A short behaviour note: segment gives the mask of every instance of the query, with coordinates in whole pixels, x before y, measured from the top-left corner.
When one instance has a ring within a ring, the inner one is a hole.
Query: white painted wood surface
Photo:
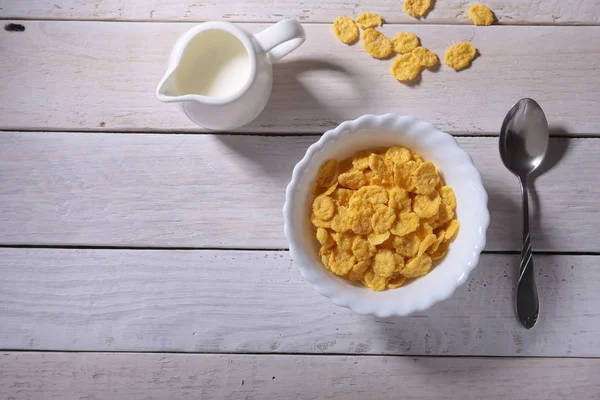
[[[521,97],[533,97],[542,105],[550,122],[572,135],[600,134],[600,27],[506,26],[479,27],[467,26],[414,25],[409,28],[421,37],[423,44],[441,56],[452,43],[469,40],[478,48],[481,54],[470,69],[457,73],[444,65],[436,72],[425,71],[420,85],[409,87],[395,81],[389,73],[391,61],[377,61],[368,56],[360,46],[346,47],[334,37],[328,24],[305,24],[307,39],[304,45],[275,67],[273,95],[266,111],[254,122],[240,130],[244,132],[306,132],[321,133],[344,120],[355,118],[363,114],[392,112],[409,115],[434,123],[444,130],[455,133],[497,133],[507,110]],[[0,129],[31,130],[196,131],[201,129],[190,122],[177,106],[161,104],[154,96],[155,87],[165,71],[169,53],[175,39],[194,24],[176,23],[135,23],[40,21],[20,21],[27,29],[23,32],[0,31],[0,45],[4,56],[0,58]],[[386,25],[381,30],[390,36],[408,28],[400,25]],[[242,26],[256,33],[269,25],[247,23]]]
[[[340,15],[356,16],[366,11],[379,13],[390,23],[470,24],[467,14],[468,7],[478,1],[447,0],[435,2],[431,12],[424,19],[418,20],[403,12],[402,8],[403,0],[372,0],[368,1],[330,0],[312,3],[308,1],[281,0],[275,1],[253,0],[228,0],[194,1],[162,0],[150,2],[143,0],[130,0],[125,2],[120,0],[3,0],[0,9],[0,18],[59,19],[85,19],[163,21],[198,21],[215,20],[257,22],[277,21],[284,18],[296,18],[304,22],[331,22]],[[487,0],[483,2],[494,11],[499,23],[504,24],[598,24],[600,20],[600,4],[594,0],[537,1],[533,0]]]
[[[287,252],[238,251],[90,250],[1,248],[0,253],[0,349],[120,351],[227,352],[242,353],[334,353],[367,354],[600,357],[599,290],[600,258],[592,256],[535,256],[536,276],[541,305],[540,320],[534,330],[528,331],[519,324],[514,313],[513,287],[518,263],[518,255],[485,254],[467,282],[448,300],[409,317],[384,319],[358,315],[337,306],[317,293],[302,279],[297,266],[292,263]]]
[[[209,135],[119,135],[99,133],[0,133],[0,244],[9,244],[221,248],[288,248],[283,234],[282,207],[285,199],[284,192],[294,166],[317,137],[287,136],[282,137]],[[548,166],[555,165],[534,182],[531,193],[532,237],[535,250],[597,252],[599,216],[595,213],[600,187],[600,177],[591,166],[597,164],[600,141],[593,139],[557,139],[552,140]],[[458,143],[470,154],[481,171],[488,192],[491,215],[487,250],[520,250],[520,195],[518,181],[502,165],[497,152],[497,138],[461,138]]]
[[[89,398],[97,399],[126,398],[131,400],[170,399],[296,399],[356,400],[392,398],[433,400],[453,398],[498,400],[563,399],[596,400],[600,394],[600,359],[525,359],[433,358],[330,356],[185,355],[157,354],[0,353],[0,397],[5,398],[38,400],[59,399],[63,400]]]

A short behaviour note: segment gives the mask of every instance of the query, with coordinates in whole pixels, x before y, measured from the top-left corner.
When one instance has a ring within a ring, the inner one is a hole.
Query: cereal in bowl
[[[316,238],[320,245],[319,255],[323,265],[331,272],[352,282],[358,282],[375,291],[398,288],[408,280],[426,275],[433,266],[433,262],[444,257],[448,249],[448,245],[457,235],[460,225],[455,216],[456,198],[451,187],[445,185],[435,165],[400,145],[384,149],[357,152],[352,158],[343,161],[327,160],[320,168],[313,186],[313,196],[310,219],[316,230]]]

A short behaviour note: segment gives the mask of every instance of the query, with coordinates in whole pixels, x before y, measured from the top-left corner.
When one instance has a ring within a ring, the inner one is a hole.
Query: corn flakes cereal
[[[427,13],[431,6],[431,0],[404,0],[404,11],[410,15],[416,18],[423,17]]]
[[[448,186],[442,186],[438,191],[443,201],[452,209],[456,208],[456,198],[452,188]]]
[[[373,57],[379,59],[384,59],[389,57],[393,52],[393,46],[391,41],[387,37],[377,30],[372,28],[367,28],[369,29],[364,30],[362,36],[364,49]]]
[[[449,241],[454,238],[454,237],[458,231],[460,224],[458,220],[452,220],[447,226],[445,235],[446,241]]]
[[[396,79],[400,81],[407,82],[415,79],[421,72],[422,67],[421,66],[418,59],[410,53],[397,56],[392,65],[391,72]]]
[[[423,254],[412,258],[407,262],[401,272],[405,277],[410,278],[416,278],[424,275],[428,273],[432,265],[432,260],[429,255]]]
[[[359,30],[355,22],[349,17],[341,16],[336,19],[332,25],[332,29],[337,38],[341,41],[346,44],[353,44],[357,42],[359,38]]]
[[[377,251],[376,247],[367,240],[362,237],[358,236],[354,238],[352,243],[351,250],[354,255],[358,261],[364,261],[369,259],[375,255]]]
[[[440,179],[439,173],[433,163],[429,162],[425,162],[418,166],[413,175],[414,177],[415,193],[425,195],[427,195],[435,191],[435,186],[439,183]]]
[[[393,240],[393,245],[397,253],[405,257],[412,257],[416,255],[418,251],[420,243],[420,239],[418,237],[414,232],[409,234],[401,237],[396,235]]]
[[[350,281],[357,282],[363,280],[365,272],[371,267],[372,263],[372,258],[367,260],[359,261],[354,265],[352,269],[348,274],[348,278]]]
[[[335,247],[334,249],[329,257],[329,269],[335,274],[341,276],[346,275],[353,267],[356,263],[356,259],[353,254]]]
[[[314,214],[316,218],[327,221],[331,219],[334,215],[336,209],[335,205],[333,201],[330,197],[321,195],[315,198],[312,205],[312,209]]]
[[[390,230],[392,234],[399,236],[404,236],[412,232],[416,231],[419,226],[419,217],[413,211],[408,213],[404,213],[399,215],[395,223]]]
[[[381,206],[383,207],[377,209],[373,215],[371,220],[372,224],[373,230],[376,234],[380,234],[389,231],[393,224],[396,218],[396,214],[392,208],[385,206]]]
[[[387,232],[381,233],[380,234],[374,233],[368,235],[368,240],[374,245],[379,245],[385,242],[390,237],[390,233],[388,230]]]
[[[417,48],[420,44],[420,40],[414,33],[410,32],[401,32],[395,36],[392,40],[393,46],[394,44],[394,49],[397,53],[402,54],[410,53],[413,49]]]
[[[445,185],[435,166],[400,145],[384,149],[357,152],[352,158],[341,161],[329,160],[321,169],[313,185],[313,200],[310,218],[316,229],[316,238],[320,246],[319,257],[324,267],[333,273],[353,282],[359,282],[373,290],[381,291],[400,287],[409,279],[424,275],[432,268],[432,260],[438,260],[447,253],[449,243],[456,235],[460,224],[455,219],[456,198],[451,188]]]
[[[416,214],[421,218],[428,218],[434,216],[439,210],[441,202],[441,198],[437,192],[434,191],[427,195],[416,195],[413,201],[413,209]]]
[[[393,209],[399,214],[412,211],[411,206],[412,200],[409,195],[408,191],[402,188],[395,187],[390,190],[389,195],[389,201],[388,205]]]
[[[335,243],[333,239],[327,230],[323,228],[318,228],[316,234],[317,239],[322,246],[326,248],[328,248],[334,245]]]
[[[389,278],[378,275],[374,272],[372,268],[369,268],[364,275],[363,282],[366,286],[375,291],[381,291],[385,290]]]
[[[435,66],[438,62],[438,58],[436,54],[429,50],[421,46],[418,46],[412,50],[412,54],[417,60],[421,66],[426,67],[431,67]]]
[[[338,170],[339,164],[337,160],[332,159],[325,162],[320,168],[317,175],[317,184],[322,187],[329,187],[335,183],[336,183],[338,176]]]
[[[338,181],[341,186],[347,188],[356,190],[363,186],[368,184],[367,180],[364,174],[360,171],[353,170],[348,172],[340,174],[338,177]]]
[[[477,4],[470,7],[468,11],[469,18],[472,20],[475,25],[483,26],[487,26],[492,25],[495,19],[492,11],[487,7],[481,4]]]
[[[374,28],[382,25],[383,23],[382,17],[374,13],[366,12],[359,16],[355,21],[358,26],[363,29]]]
[[[464,42],[455,45],[450,48],[446,53],[444,58],[444,62],[450,67],[457,71],[464,69],[470,66],[471,62],[476,54],[476,49],[469,43]]]

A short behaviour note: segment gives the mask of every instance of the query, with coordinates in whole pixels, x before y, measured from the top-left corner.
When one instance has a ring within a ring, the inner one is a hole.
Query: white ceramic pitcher
[[[159,100],[166,103],[182,102],[184,110],[193,121],[206,128],[214,130],[228,130],[240,127],[254,120],[263,110],[270,96],[272,85],[272,64],[279,60],[301,45],[305,39],[305,32],[297,20],[288,19],[279,22],[256,35],[251,34],[231,23],[214,21],[202,23],[193,28],[178,39],[171,53],[168,70],[157,87],[156,95]]]

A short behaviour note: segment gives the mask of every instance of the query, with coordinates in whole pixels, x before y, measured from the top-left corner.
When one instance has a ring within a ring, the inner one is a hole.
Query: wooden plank
[[[448,300],[409,317],[384,319],[358,315],[337,306],[318,294],[302,278],[287,252],[242,251],[89,250],[1,248],[0,256],[0,348],[37,350],[140,351],[267,353],[332,353],[430,355],[525,356],[600,357],[599,293],[596,289],[600,279],[599,256],[535,256],[536,276],[541,305],[540,321],[533,331],[525,330],[515,318],[513,292],[518,264],[518,255],[484,254],[479,265],[465,284]]]
[[[287,248],[287,243],[283,235],[282,207],[285,199],[284,192],[290,178],[293,167],[316,137],[284,137],[181,135],[112,135],[101,133],[5,133],[0,134],[0,244],[228,248]],[[600,177],[590,166],[596,163],[600,142],[595,139],[552,139],[549,165],[559,163],[533,183],[531,195],[531,225],[534,250],[597,252],[597,227],[600,223],[596,210]],[[520,250],[520,194],[517,179],[504,168],[497,153],[497,138],[458,138],[460,144],[473,158],[482,175],[488,192],[491,217],[487,250]]]
[[[0,18],[55,19],[81,19],[161,21],[196,21],[217,20],[249,22],[268,22],[277,21],[283,18],[296,18],[305,22],[330,22],[340,15],[358,16],[362,12],[376,12],[383,16],[388,23],[471,24],[466,12],[471,3],[458,0],[448,0],[437,2],[425,19],[417,20],[402,11],[402,1],[374,0],[360,4],[347,0],[329,0],[325,2],[300,2],[292,0],[267,1],[259,0],[234,0],[183,2],[175,0],[163,0],[155,2],[140,0],[131,0],[126,2],[116,0],[4,0],[0,12]],[[600,4],[593,0],[571,1],[567,0],[546,2],[530,0],[488,0],[484,3],[493,10],[500,24],[598,24],[600,20]]]
[[[306,132],[321,133],[344,120],[356,118],[362,114],[393,112],[417,117],[436,124],[443,130],[458,133],[497,133],[506,112],[521,97],[535,97],[546,111],[550,123],[573,135],[600,133],[600,33],[600,27],[494,27],[414,25],[410,28],[421,37],[423,44],[442,56],[451,43],[470,39],[481,54],[470,69],[457,73],[444,65],[436,73],[425,71],[420,85],[409,87],[395,81],[388,72],[392,61],[378,61],[365,54],[360,45],[349,48],[337,41],[326,24],[306,24],[307,40],[303,46],[275,67],[274,90],[266,110],[255,122],[239,130],[245,132]],[[0,31],[0,45],[7,56],[0,59],[0,129],[11,130],[194,131],[200,129],[188,119],[176,105],[165,105],[156,100],[154,90],[166,68],[167,59],[175,39],[194,25],[177,23],[134,23],[26,21],[24,32]],[[381,30],[391,36],[407,27],[388,25]],[[269,26],[264,24],[243,24],[249,31],[257,32]]]
[[[480,400],[483,392],[488,400],[564,399],[569,398],[596,400],[600,394],[600,359],[531,359],[429,358],[337,356],[306,356],[224,355],[56,353],[31,353],[9,352],[0,355],[0,397],[36,400],[96,398],[159,399],[187,399],[191,398],[214,399],[333,399],[396,398],[399,392],[404,399],[447,399],[450,393],[453,398]],[[301,384],[299,376],[310,385]]]

